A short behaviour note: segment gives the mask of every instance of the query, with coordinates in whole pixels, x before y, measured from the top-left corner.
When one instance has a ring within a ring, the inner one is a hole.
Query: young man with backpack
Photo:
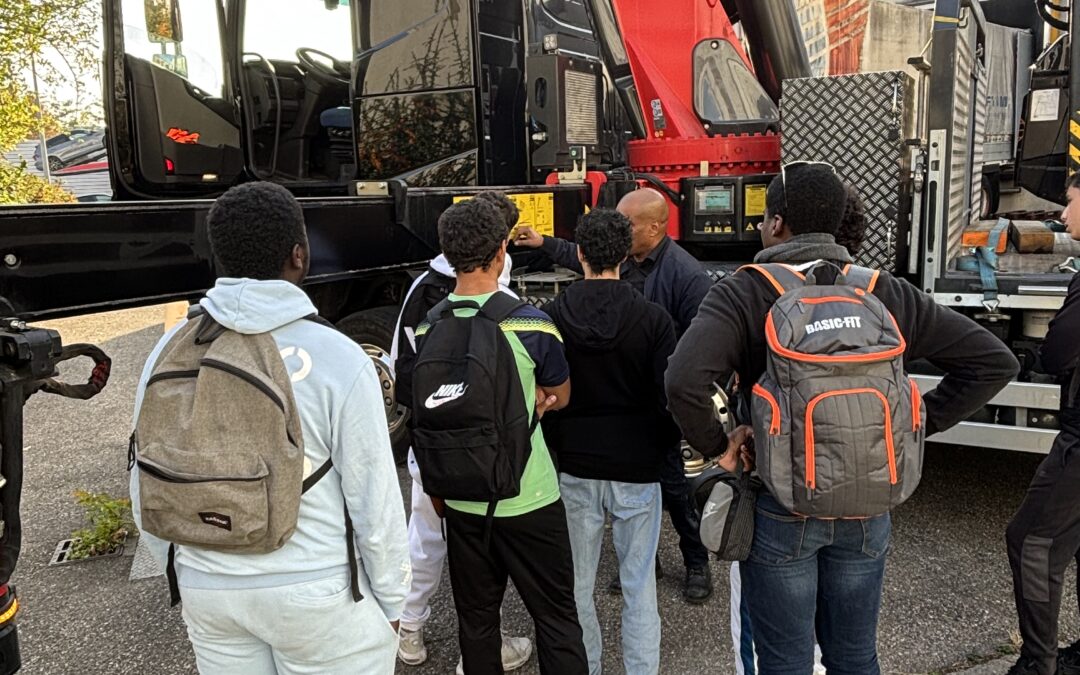
[[[827,671],[875,675],[880,672],[876,649],[876,629],[890,529],[889,509],[907,497],[918,483],[923,437],[951,427],[982,406],[1016,374],[1019,365],[1008,349],[989,332],[888,273],[850,267],[850,254],[833,239],[845,210],[845,188],[830,165],[802,162],[787,165],[767,189],[762,251],[751,267],[715,284],[670,361],[665,380],[670,409],[689,443],[707,457],[720,456],[722,465],[734,467],[735,451],[745,440],[745,434],[729,440],[713,413],[709,397],[714,382],[725,382],[738,372],[742,394],[751,400],[757,468],[767,489],[758,497],[753,545],[740,570],[762,675],[812,672],[815,631]],[[945,372],[944,380],[923,399],[904,374],[903,363],[922,358]]]
[[[699,262],[666,234],[670,211],[667,198],[655,189],[643,188],[624,195],[618,202],[617,210],[631,220],[631,253],[620,266],[620,277],[650,301],[662,306],[673,319],[677,339],[686,330],[713,282]],[[674,439],[668,450],[661,471],[661,484],[663,505],[677,534],[685,568],[683,598],[692,605],[706,603],[713,593],[708,553],[701,542],[697,530],[698,525],[687,497],[689,487],[678,440]],[[531,228],[519,228],[515,245],[542,250],[556,263],[583,274],[575,243],[553,237],[541,236]],[[617,576],[609,586],[609,591],[620,592],[620,581]],[[657,575],[660,570],[657,560]]]
[[[732,562],[729,572],[731,630],[733,649],[736,655],[736,675],[756,675],[757,671],[752,627],[749,620],[749,610],[742,593],[741,575],[739,562]],[[835,242],[847,250],[852,257],[857,255],[864,240],[866,227],[865,207],[856,189],[849,183],[845,184],[846,202],[844,213],[835,235]],[[821,663],[821,651],[819,646],[815,643],[814,675],[825,675],[825,670]]]
[[[558,459],[561,491],[566,508],[575,573],[575,596],[591,673],[601,672],[602,641],[593,596],[607,513],[612,516],[612,530],[624,599],[621,629],[624,671],[630,675],[659,673],[661,627],[657,604],[654,564],[661,526],[660,468],[669,445],[678,439],[678,431],[667,412],[663,392],[663,374],[676,342],[671,317],[658,305],[649,302],[628,283],[619,279],[619,267],[631,248],[630,221],[614,210],[597,209],[582,217],[574,233],[586,280],[571,285],[546,307],[564,339],[575,396],[565,409],[544,417],[544,434]]]
[[[493,205],[474,198],[453,205],[441,215],[438,225],[440,247],[457,274],[454,292],[433,308],[416,330],[417,356],[412,375],[412,446],[426,492],[444,509],[451,584],[459,622],[459,639],[465,675],[502,674],[500,609],[508,577],[512,580],[536,625],[536,646],[541,674],[575,675],[587,672],[587,662],[574,602],[573,563],[556,471],[538,422],[545,411],[565,407],[570,397],[569,371],[559,333],[546,314],[499,291],[498,279],[505,265],[510,228]]]
[[[407,665],[416,666],[428,660],[423,629],[431,614],[430,601],[438,590],[442,577],[447,548],[442,529],[442,520],[424,489],[414,454],[410,448],[407,463],[412,480],[411,503],[408,530],[413,576],[402,615],[398,658]],[[391,349],[395,372],[395,396],[399,405],[412,408],[412,370],[416,360],[416,328],[426,317],[429,311],[451,293],[456,282],[456,272],[441,252],[429,263],[429,267],[411,286],[403,302]],[[512,671],[524,665],[532,654],[532,643],[528,638],[503,635],[502,643],[502,663],[505,671]],[[477,199],[486,200],[497,208],[503,216],[508,228],[513,228],[520,216],[516,205],[501,192],[485,191],[476,195]],[[518,297],[510,288],[511,259],[507,257],[503,271],[498,280],[499,289],[514,298]],[[458,672],[463,670],[459,661]]]
[[[308,243],[301,207],[285,189],[272,183],[249,183],[230,189],[215,202],[207,218],[208,236],[220,278],[186,320],[163,337],[149,357],[138,388],[131,451],[131,493],[134,518],[154,554],[166,567],[174,602],[179,601],[201,673],[394,673],[397,627],[410,576],[404,513],[377,377],[372,362],[355,343],[318,319],[315,307],[299,286],[309,269]]]
[[[1080,675],[1080,639],[1064,649],[1058,650],[1058,616],[1062,600],[1064,572],[1074,559],[1080,561],[1080,274],[1074,274],[1064,304],[1050,324],[1040,351],[1041,364],[1045,372],[1056,375],[1062,387],[1059,435],[1045,460],[1041,463],[1024,499],[1006,530],[1007,549],[1013,577],[1015,599],[1023,644],[1020,656],[1008,675]],[[1067,183],[1067,207],[1060,217],[1072,239],[1080,240],[1080,175],[1075,173]]]

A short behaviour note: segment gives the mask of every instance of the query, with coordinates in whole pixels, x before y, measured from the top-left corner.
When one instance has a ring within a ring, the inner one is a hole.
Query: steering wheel
[[[296,50],[297,59],[303,68],[315,79],[323,83],[348,87],[351,71],[351,64],[338,60],[326,53],[313,48],[302,47]],[[313,57],[321,57],[317,59]]]

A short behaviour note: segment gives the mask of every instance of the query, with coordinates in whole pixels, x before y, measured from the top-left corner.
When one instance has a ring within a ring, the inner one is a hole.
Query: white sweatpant
[[[438,590],[442,577],[443,565],[447,555],[447,547],[442,535],[442,524],[428,495],[424,493],[419,470],[411,447],[408,454],[407,466],[412,479],[411,502],[411,512],[408,523],[408,532],[412,570],[412,581],[401,618],[401,627],[406,630],[415,631],[423,627],[430,616],[430,600]]]
[[[268,588],[215,590],[181,587],[182,613],[195,654],[199,671],[204,675],[263,675],[354,674],[389,675],[394,674],[398,637],[375,600],[369,594],[359,604],[353,601],[347,573],[309,582]]]

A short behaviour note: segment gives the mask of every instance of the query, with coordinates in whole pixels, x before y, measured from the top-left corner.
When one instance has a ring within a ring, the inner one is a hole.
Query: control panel
[[[681,240],[689,242],[717,243],[728,242],[755,242],[761,240],[758,228],[764,220],[766,188],[774,176],[766,174],[745,176],[718,176],[686,178],[680,181],[685,205],[681,210],[682,222]]]

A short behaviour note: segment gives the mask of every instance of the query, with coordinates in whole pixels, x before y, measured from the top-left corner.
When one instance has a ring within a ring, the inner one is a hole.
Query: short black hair
[[[514,228],[517,224],[520,214],[518,207],[504,192],[489,190],[478,193],[475,197],[477,199],[485,200],[494,205],[502,214],[509,230]]]
[[[786,171],[786,180],[779,174],[770,184],[766,193],[766,209],[770,215],[783,217],[785,223],[794,235],[814,233],[836,234],[845,210],[846,200],[844,184],[830,167],[818,164],[793,165]]]
[[[626,216],[613,209],[596,209],[581,217],[575,232],[575,239],[584,259],[591,271],[597,274],[618,267],[627,256],[631,247],[631,222]]]
[[[865,237],[867,222],[864,203],[853,185],[845,184],[846,202],[844,214],[835,235],[836,242],[847,249],[852,256],[858,255]]]
[[[216,199],[207,216],[208,237],[216,263],[219,276],[265,280],[280,279],[286,263],[296,245],[307,246],[306,228],[301,208],[292,194],[282,186],[267,182],[252,182],[233,187]]]
[[[1080,172],[1072,174],[1067,180],[1066,185],[1066,190],[1073,188],[1080,188]]]
[[[509,228],[502,212],[488,200],[472,198],[452,205],[440,216],[438,223],[438,236],[442,252],[452,267],[459,273],[468,273],[480,268],[487,268],[495,258],[502,244],[508,240]]]

